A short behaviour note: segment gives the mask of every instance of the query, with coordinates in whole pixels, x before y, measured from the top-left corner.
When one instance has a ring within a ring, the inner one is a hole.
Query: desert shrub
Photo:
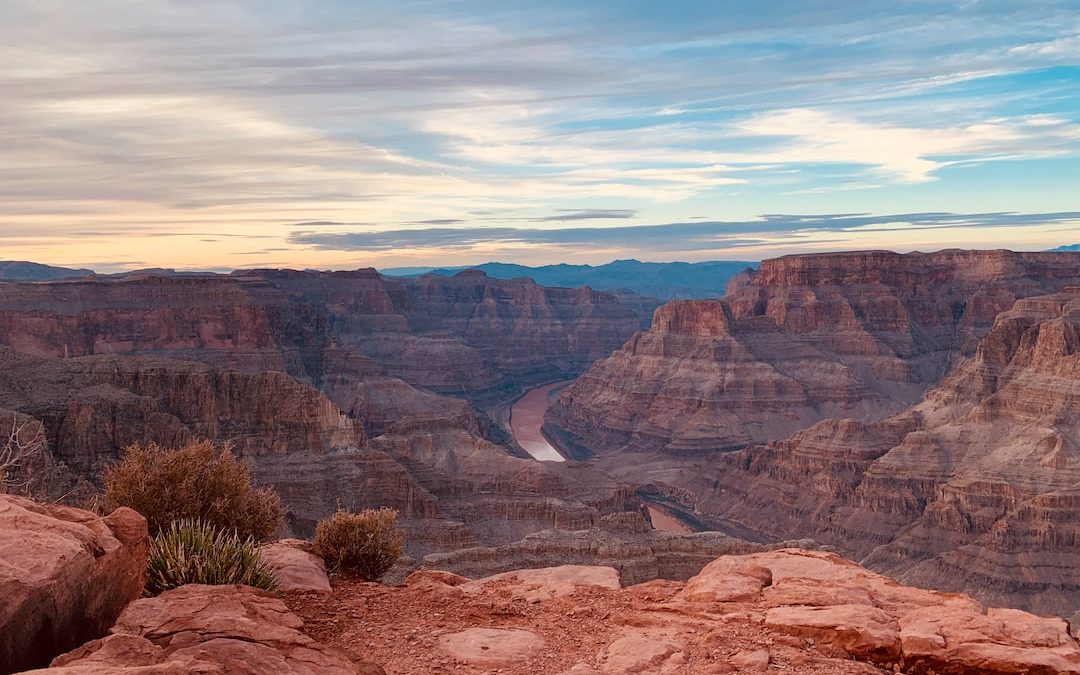
[[[133,445],[126,450],[121,460],[106,470],[102,476],[105,488],[105,506],[108,511],[123,506],[133,508],[147,518],[150,532],[155,533],[167,527],[174,521],[182,519],[198,519],[207,524],[263,540],[277,533],[281,526],[285,509],[278,495],[270,488],[257,489],[252,484],[250,472],[245,463],[233,455],[229,446],[217,448],[209,441],[197,441],[175,449],[164,449],[156,445]]]
[[[261,559],[258,546],[251,536],[244,538],[235,532],[214,526],[198,520],[184,519],[174,521],[151,540],[149,547],[148,573],[145,591],[146,595],[155,595],[186,584],[207,584],[211,585],[242,584],[268,590],[276,588],[276,578],[270,566]]]
[[[382,577],[395,564],[402,552],[402,533],[396,526],[397,511],[389,508],[363,510],[359,513],[351,513],[340,509],[333,517],[318,522],[314,543],[316,553],[324,559],[330,571],[354,573],[366,580],[373,581]]]

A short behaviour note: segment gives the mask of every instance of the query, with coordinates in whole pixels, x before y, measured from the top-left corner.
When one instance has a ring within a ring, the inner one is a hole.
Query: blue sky
[[[228,2],[145,0],[6,0],[0,4],[0,134],[0,241],[5,257],[113,269],[158,265],[180,267],[448,265],[497,260],[528,263],[599,262],[628,257],[655,260],[756,259],[789,253],[858,248],[933,249],[955,246],[1041,250],[1080,239],[1080,2],[515,2]]]

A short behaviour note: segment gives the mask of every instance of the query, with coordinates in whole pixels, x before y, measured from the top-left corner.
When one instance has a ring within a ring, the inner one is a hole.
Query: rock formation
[[[909,583],[970,593],[987,602],[1068,616],[1080,608],[1075,501],[1078,453],[1080,292],[1074,287],[1080,268],[1076,253],[944,252],[933,254],[835,254],[766,260],[755,275],[734,284],[726,300],[668,304],[657,311],[652,331],[640,334],[569,387],[549,414],[546,430],[568,450],[599,449],[598,468],[656,498],[700,525],[762,542],[808,536]]]
[[[533,383],[574,374],[622,342],[640,325],[636,315],[612,296],[587,289],[546,289],[527,279],[496,281],[478,273],[407,280],[383,278],[372,270],[332,273],[256,270],[233,275],[167,276],[146,273],[38,284],[0,284],[0,406],[41,421],[50,445],[52,462],[90,481],[131,442],[177,445],[195,437],[229,442],[251,462],[256,481],[274,486],[288,502],[290,531],[305,536],[340,503],[352,509],[386,505],[399,509],[413,555],[481,544],[502,544],[547,527],[590,527],[604,514],[627,507],[633,493],[585,467],[546,467],[511,456],[505,432],[475,406],[508,398]]]
[[[145,581],[148,537],[145,518],[125,507],[103,518],[86,511],[58,505],[45,505],[20,497],[0,494],[0,674],[46,665],[52,657],[105,633],[128,603],[140,596]]]
[[[586,289],[543,288],[527,278],[500,282],[474,270],[449,277],[429,276],[408,280],[382,277],[373,270],[329,273],[255,269],[228,276],[164,276],[145,274],[33,284],[0,284],[0,343],[26,354],[54,358],[107,354],[161,354],[245,370],[280,370],[320,387],[325,375],[341,375],[336,365],[365,356],[379,364],[367,373],[386,372],[423,388],[475,397],[498,397],[502,390],[575,375],[591,361],[610,352],[640,327],[640,318],[610,295]]]
[[[1011,310],[1001,313],[975,353],[912,408],[880,422],[826,420],[783,441],[753,448],[719,460],[688,487],[697,496],[694,509],[728,518],[775,537],[796,533],[812,536],[906,582],[971,593],[988,602],[1069,616],[1080,606],[1079,502],[1075,496],[1080,470],[1080,287],[1056,294],[1019,300]]]
[[[657,581],[621,588],[614,568],[570,566],[510,573],[473,581],[443,572],[417,572],[400,588],[341,580],[330,597],[290,593],[286,600],[315,638],[352,656],[378,662],[390,672],[412,675],[450,670],[467,674],[498,671],[506,675],[565,675],[727,673],[778,670],[795,674],[890,673],[971,675],[1080,673],[1080,645],[1069,635],[1064,620],[1039,617],[1019,611],[987,608],[968,596],[905,587],[829,553],[786,549],[748,555],[720,557],[688,582]]]
[[[512,571],[549,567],[554,560],[566,564],[609,567],[616,569],[623,585],[632,585],[656,579],[684,581],[697,574],[716,557],[792,547],[815,548],[816,544],[809,540],[791,541],[772,544],[757,544],[716,532],[681,534],[653,530],[638,513],[623,512],[602,517],[597,527],[586,530],[546,530],[530,535],[519,541],[495,547],[478,547],[426,555],[421,562],[424,568],[448,571],[475,579]]]
[[[398,509],[413,555],[479,545],[508,543],[536,531],[553,527],[588,528],[605,514],[636,507],[632,491],[583,464],[560,466],[512,457],[505,449],[478,437],[478,420],[464,401],[420,391],[396,379],[388,393],[358,387],[363,404],[349,409],[355,415],[367,412],[374,439],[366,434],[359,419],[343,413],[326,395],[280,371],[248,372],[152,356],[94,356],[64,359],[28,357],[7,351],[0,379],[0,408],[18,409],[42,422],[51,448],[50,459],[83,476],[93,478],[129,444],[139,442],[175,446],[199,437],[232,442],[237,453],[249,459],[256,482],[273,486],[288,504],[290,532],[310,536],[317,521],[332,514],[339,503],[351,509],[386,506]],[[377,386],[385,386],[386,378],[378,377]]]
[[[87,675],[121,673],[152,673],[164,675],[182,675],[190,673],[230,675],[363,675],[358,666],[336,650],[326,647],[301,632],[302,622],[278,599],[269,593],[245,586],[217,586],[187,585],[152,598],[138,599],[125,609],[107,637],[93,641],[53,660],[52,667],[30,672],[54,675]]]
[[[725,299],[671,302],[656,311],[651,330],[637,334],[612,356],[597,363],[564,392],[547,417],[546,433],[578,456],[615,449],[699,453],[741,448],[751,443],[781,439],[828,417],[878,420],[912,405],[962,357],[971,355],[999,313],[1010,308],[1017,299],[1052,292],[1080,282],[1080,268],[1075,254],[948,250],[935,253],[899,254],[881,251],[790,256],[766,261],[747,280],[736,280]]]
[[[261,546],[259,552],[260,558],[273,569],[277,582],[276,589],[283,592],[296,591],[328,593],[332,591],[324,561],[312,552],[310,541],[295,539],[283,539]]]

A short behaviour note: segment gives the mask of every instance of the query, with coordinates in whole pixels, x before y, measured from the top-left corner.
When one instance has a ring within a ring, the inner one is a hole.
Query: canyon
[[[305,537],[336,508],[394,507],[406,532],[406,556],[394,573],[397,580],[425,565],[479,576],[564,562],[615,567],[629,584],[659,578],[685,582],[715,556],[786,548],[831,549],[908,584],[971,594],[983,602],[1067,617],[1080,608],[1076,547],[1078,465],[1080,254],[950,250],[933,253],[854,252],[777,258],[733,278],[724,298],[673,301],[658,308],[645,330],[644,303],[587,288],[547,288],[529,279],[499,280],[475,270],[395,279],[370,270],[339,272],[249,270],[226,275],[135,274],[0,284],[0,419],[39,425],[49,449],[36,469],[43,492],[75,502],[92,496],[99,473],[131,443],[175,445],[200,437],[228,443],[249,462],[257,482],[275,487],[288,506],[288,535]]]
[[[723,300],[672,302],[656,311],[653,325],[567,387],[547,415],[543,430],[569,457],[588,458],[608,474],[659,500],[686,522],[759,541],[808,536],[907,583],[970,593],[988,602],[1066,616],[1080,608],[1075,537],[1079,398],[1080,255],[1065,253],[1016,253],[1005,251],[944,251],[933,254],[872,252],[795,256],[763,261],[757,272],[735,281]]]
[[[250,463],[257,481],[275,487],[288,504],[290,532],[305,536],[340,503],[350,509],[388,505],[399,510],[413,555],[483,544],[504,544],[548,527],[589,528],[607,513],[637,508],[632,489],[605,478],[588,465],[561,466],[533,461],[489,415],[493,404],[507,403],[532,385],[573,376],[594,359],[614,348],[640,327],[641,319],[613,296],[586,289],[546,289],[528,280],[498,281],[479,273],[405,280],[384,278],[372,270],[336,273],[259,270],[230,275],[186,276],[147,274],[28,283],[0,283],[0,416],[15,413],[41,423],[49,447],[50,489],[55,495],[86,495],[102,469],[132,443],[174,446],[199,437],[228,443]]]

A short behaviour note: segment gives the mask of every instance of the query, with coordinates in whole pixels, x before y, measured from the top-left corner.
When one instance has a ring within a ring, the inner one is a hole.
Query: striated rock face
[[[633,498],[604,478],[586,484],[576,476],[584,470],[542,468],[507,456],[507,450],[481,439],[506,442],[505,433],[470,403],[504,399],[533,382],[572,375],[625,340],[640,324],[636,315],[612,296],[584,289],[545,289],[528,280],[498,281],[476,274],[406,280],[383,278],[372,270],[332,273],[261,270],[226,276],[164,276],[144,274],[32,284],[0,284],[0,406],[41,421],[50,445],[50,460],[78,478],[91,480],[131,442],[177,445],[196,437],[229,442],[250,461],[257,482],[273,485],[287,500],[291,532],[305,536],[340,503],[352,509],[386,505],[399,509],[414,555],[480,544],[501,544],[552,526],[587,527]],[[467,397],[453,398],[416,385]]]
[[[595,364],[564,393],[549,412],[544,431],[577,456],[617,449],[687,454],[736,449],[758,442],[778,440],[826,418],[882,419],[911,405],[959,359],[971,355],[996,318],[1018,299],[1053,292],[1080,281],[1076,254],[949,250],[935,253],[899,254],[881,251],[792,256],[765,261],[746,280],[736,280],[724,300],[674,301],[656,310],[650,331],[638,333],[610,357]]]
[[[287,675],[359,675],[362,671],[344,655],[315,641],[300,631],[303,623],[270,593],[244,586],[219,586],[187,585],[156,597],[137,600],[125,609],[108,637],[93,641],[54,660],[51,667],[31,672],[55,674],[158,673],[166,675],[193,673],[240,675],[264,675],[269,672]]]
[[[52,657],[106,632],[126,605],[140,596],[145,580],[148,535],[145,518],[125,507],[106,517],[59,505],[43,505],[21,497],[0,494],[0,673],[10,673],[47,664]]]
[[[195,438],[233,442],[236,452],[249,460],[256,483],[274,486],[288,506],[289,531],[302,537],[311,535],[318,520],[330,516],[339,504],[354,510],[385,505],[399,510],[411,555],[512,542],[530,533],[554,527],[589,528],[605,514],[636,507],[632,491],[585,465],[557,466],[513,457],[504,449],[478,437],[479,423],[466,402],[418,390],[396,379],[378,376],[350,389],[356,403],[346,416],[326,395],[280,371],[247,372],[153,356],[97,356],[61,359],[27,357],[7,351],[0,377],[0,408],[18,408],[42,423],[51,448],[49,459],[91,480],[129,444],[137,442],[174,446]],[[380,435],[369,438],[362,426]]]
[[[359,422],[348,418],[323,394],[281,372],[246,373],[197,363],[152,357],[101,356],[66,359],[42,359],[9,354],[0,379],[0,406],[15,408],[43,421],[55,458],[90,477],[97,474],[109,462],[118,457],[120,449],[135,442],[174,446],[196,437],[231,441],[241,455],[258,456],[302,451],[317,454],[344,447],[359,447],[366,439]]]
[[[836,546],[869,566],[909,583],[971,593],[984,601],[1066,616],[1080,608],[1080,529],[1080,444],[1080,287],[1056,294],[1024,299],[999,316],[971,359],[962,363],[915,407],[878,423],[828,419],[786,440],[720,458],[688,485],[696,500],[692,508],[728,519],[773,536],[807,535]]]
[[[473,270],[447,278],[435,275],[412,279],[383,278],[373,270],[328,273],[257,269],[228,276],[159,276],[151,274],[27,284],[0,284],[0,343],[27,354],[45,357],[154,353],[246,370],[280,370],[320,386],[326,376],[340,375],[342,360],[366,356],[379,365],[369,371],[388,373],[425,388],[475,397],[500,397],[502,389],[574,375],[594,359],[606,355],[639,328],[641,318],[611,295],[586,289],[544,288],[527,279],[500,281]]]
[[[660,581],[620,588],[613,568],[569,566],[507,574],[466,583],[457,576],[430,572],[415,576],[407,586],[395,588],[344,581],[336,586],[334,594],[317,600],[295,594],[286,598],[316,638],[358,657],[372,658],[392,672],[411,675],[449,669],[469,674],[498,671],[507,675],[543,675],[727,673],[773,670],[804,675],[905,673],[963,675],[1080,673],[1080,645],[1069,635],[1064,620],[1039,617],[1019,611],[987,608],[969,596],[922,590],[901,585],[829,553],[786,549],[717,559],[686,583]],[[357,605],[381,620],[372,622],[355,615]]]
[[[430,554],[421,561],[424,568],[445,570],[473,578],[480,578],[512,571],[549,567],[553,560],[573,565],[604,566],[616,570],[623,585],[632,585],[656,579],[684,581],[699,573],[705,565],[720,556],[742,554],[789,547],[814,548],[817,544],[808,540],[770,544],[757,544],[716,532],[681,534],[662,532],[650,528],[639,514],[624,512],[603,517],[598,526],[588,530],[547,530],[530,535],[519,541],[497,547],[476,547],[445,553]]]

